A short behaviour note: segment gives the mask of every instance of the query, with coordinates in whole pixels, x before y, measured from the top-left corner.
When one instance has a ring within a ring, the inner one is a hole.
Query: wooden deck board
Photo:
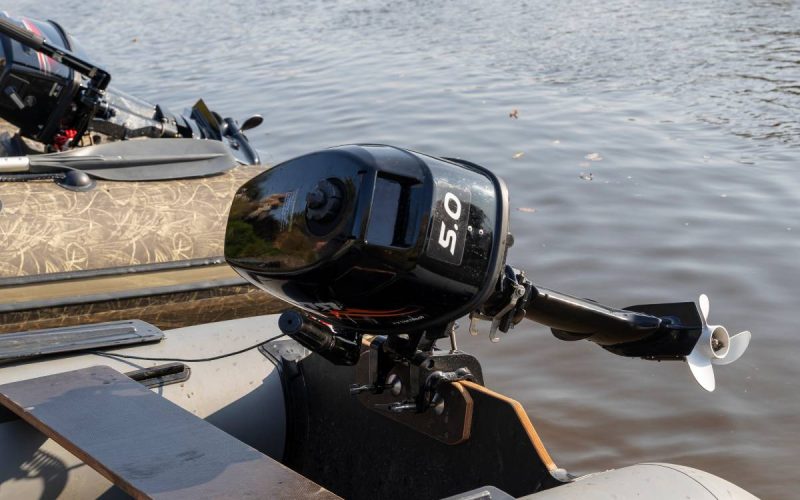
[[[177,499],[190,498],[302,498],[333,499],[338,497],[309,480],[147,389],[106,365],[88,368],[8,384],[0,386],[0,402],[36,428],[74,454],[122,489],[137,498]]]

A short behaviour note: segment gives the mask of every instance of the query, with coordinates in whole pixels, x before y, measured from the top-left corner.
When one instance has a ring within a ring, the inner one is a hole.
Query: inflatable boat
[[[487,330],[493,342],[525,318],[547,325],[560,340],[590,340],[616,355],[686,363],[703,389],[714,391],[714,366],[730,364],[746,351],[751,333],[729,334],[722,325],[708,325],[709,301],[641,305],[618,309],[541,287],[506,262],[506,251],[511,244],[506,187],[491,171],[464,160],[439,158],[388,146],[362,145],[332,148],[284,162],[250,180],[236,192],[227,225],[224,257],[230,265],[253,285],[293,307],[282,313],[165,331],[137,319],[3,335],[0,344],[0,498],[71,498],[131,496],[138,498],[413,498],[492,499],[636,498],[749,499],[755,497],[726,480],[692,468],[655,461],[575,478],[563,464],[556,464],[519,403],[484,386],[480,361],[457,348],[456,321],[469,321],[471,334]]]
[[[265,169],[243,132],[262,123],[258,115],[241,123],[210,110],[202,100],[180,115],[109,87],[110,74],[88,60],[80,46],[58,23],[0,14],[0,175],[0,333],[119,319],[136,316],[166,329],[278,310],[275,302],[258,293],[224,263],[222,246],[226,217],[234,191],[244,182]]]

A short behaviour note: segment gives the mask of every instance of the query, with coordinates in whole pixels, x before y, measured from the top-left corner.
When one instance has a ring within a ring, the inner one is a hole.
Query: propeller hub
[[[712,331],[710,338],[710,346],[712,354],[715,358],[720,359],[724,358],[728,353],[730,345],[730,336],[725,327],[721,326],[715,326]]]

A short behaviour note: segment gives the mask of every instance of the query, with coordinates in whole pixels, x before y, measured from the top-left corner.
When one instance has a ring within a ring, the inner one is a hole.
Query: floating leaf
[[[518,159],[524,156],[524,152],[518,152],[514,154],[512,158],[514,159]]]
[[[518,119],[518,111],[517,109],[513,109],[512,112],[509,113],[509,117],[514,119]]]

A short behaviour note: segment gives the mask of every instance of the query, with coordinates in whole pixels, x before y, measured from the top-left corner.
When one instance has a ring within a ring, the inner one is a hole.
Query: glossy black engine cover
[[[491,293],[505,259],[508,227],[507,193],[504,184],[489,171],[472,163],[441,159],[385,145],[348,145],[308,154],[278,165],[249,181],[237,192],[232,205],[226,233],[225,256],[230,265],[251,282],[278,297],[336,325],[361,331],[407,332],[445,323],[471,311]]]

